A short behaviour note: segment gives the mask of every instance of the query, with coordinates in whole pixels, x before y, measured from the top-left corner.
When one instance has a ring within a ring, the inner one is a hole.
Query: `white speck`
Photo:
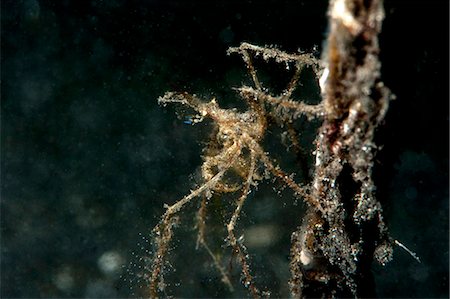
[[[115,274],[119,271],[121,266],[124,262],[124,260],[122,256],[116,251],[107,251],[101,255],[97,262],[97,264],[100,270],[106,275],[111,275]]]
[[[336,19],[340,19],[341,22],[354,34],[361,30],[361,24],[355,19],[353,15],[349,9],[345,0],[336,0],[332,8],[331,13],[332,17]]]
[[[322,93],[324,92],[325,84],[329,74],[329,69],[327,68],[329,67],[325,68],[322,75],[319,80],[319,85],[322,92]]]
[[[245,230],[246,244],[249,248],[264,248],[270,246],[278,241],[280,236],[278,230],[277,226],[271,224],[259,225],[254,225],[250,227]]]
[[[343,128],[343,132],[344,134],[348,134],[350,130],[350,126],[346,123],[344,123]]]
[[[305,266],[307,266],[312,262],[312,258],[310,254],[306,253],[305,250],[301,250],[300,255],[300,259],[301,263]]]
[[[321,153],[318,151],[316,155],[315,164],[315,166],[319,166],[321,163]]]
[[[314,181],[314,182],[313,186],[315,190],[316,188],[316,191],[319,187],[319,183],[317,179]]]
[[[74,280],[72,271],[70,267],[68,266],[64,266],[59,270],[53,278],[53,281],[56,286],[59,290],[64,291],[66,292],[71,290],[74,286]]]

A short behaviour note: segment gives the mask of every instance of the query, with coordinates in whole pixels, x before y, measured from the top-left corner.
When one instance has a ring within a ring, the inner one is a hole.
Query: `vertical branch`
[[[389,93],[380,80],[380,70],[378,38],[384,14],[381,0],[331,0],[328,11],[330,30],[323,58],[325,68],[320,79],[325,117],[317,138],[315,172],[311,195],[319,201],[323,211],[311,210],[310,214],[320,215],[321,222],[307,220],[313,216],[306,217],[302,227],[292,239],[298,240],[292,245],[301,247],[295,251],[302,256],[296,257],[306,275],[299,275],[301,282],[293,278],[297,285],[291,286],[293,293],[300,294],[297,290],[298,284],[303,285],[303,296],[374,296],[371,278],[370,265],[377,248],[382,248],[383,253],[390,258],[392,251],[391,242],[382,219],[382,209],[375,197],[375,185],[372,178],[373,162],[376,148],[373,139],[375,129],[384,116],[388,106]],[[293,272],[298,273],[298,264],[291,265]]]

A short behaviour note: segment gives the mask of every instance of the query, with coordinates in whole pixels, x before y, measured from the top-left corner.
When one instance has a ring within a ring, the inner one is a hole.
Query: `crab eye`
[[[193,122],[192,117],[185,117],[185,120],[183,122],[184,124],[188,124],[189,125],[193,124]]]
[[[203,116],[195,115],[191,115],[189,116],[185,116],[185,120],[183,122],[184,124],[193,125],[203,121]]]

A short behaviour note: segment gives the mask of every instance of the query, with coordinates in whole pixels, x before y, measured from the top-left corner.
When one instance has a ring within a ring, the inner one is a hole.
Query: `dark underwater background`
[[[145,296],[151,247],[151,231],[164,211],[163,203],[174,203],[198,183],[202,150],[212,129],[210,121],[193,126],[185,124],[183,118],[190,113],[175,107],[159,107],[156,99],[167,91],[190,91],[207,100],[216,97],[221,106],[228,108],[241,105],[232,88],[250,81],[238,56],[226,56],[226,49],[245,41],[260,45],[275,45],[288,52],[302,50],[320,55],[327,28],[327,1],[261,0],[224,1],[212,0],[127,0],[93,1],[3,0],[1,7],[1,298],[71,297],[84,298],[117,298]],[[373,271],[378,297],[415,298],[449,298],[449,76],[449,1],[393,1],[385,0],[386,17],[380,39],[383,80],[396,96],[376,139],[380,147],[374,172],[378,198],[382,203],[391,235],[416,252],[422,262],[418,263],[402,249],[396,247],[393,261],[384,267],[374,264]],[[288,297],[290,235],[301,222],[304,208],[276,183],[265,182],[248,198],[238,230],[245,235],[257,284],[271,289],[273,298]],[[239,269],[231,269],[236,289],[232,294],[220,283],[220,278],[205,250],[195,250],[195,202],[183,215],[169,256],[172,269],[166,274],[167,294],[182,297],[248,297],[245,288],[239,284]],[[217,211],[210,214],[210,240],[215,251],[220,249],[225,237],[220,221],[226,221],[233,206],[232,197],[216,201]],[[307,145],[313,140],[317,127],[301,120]],[[290,164],[282,147],[267,144],[273,156]],[[304,86],[309,98],[318,100],[318,90],[305,78]],[[272,73],[266,66],[267,77],[275,82],[283,79],[281,72]]]

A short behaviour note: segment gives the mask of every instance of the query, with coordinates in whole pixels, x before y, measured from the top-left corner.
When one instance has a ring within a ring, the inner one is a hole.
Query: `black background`
[[[194,92],[207,99],[214,95],[224,108],[239,105],[232,89],[246,80],[244,68],[238,57],[226,57],[226,49],[245,41],[260,45],[276,45],[285,51],[294,52],[299,49],[319,55],[326,32],[326,1],[186,1],[178,0],[50,1],[2,1],[1,10],[1,297],[133,297],[141,294],[147,283],[140,278],[147,263],[139,258],[147,256],[149,233],[163,211],[163,203],[172,203],[190,190],[198,179],[201,151],[210,129],[208,122],[192,127],[174,114],[176,109],[158,107],[156,99],[167,90]],[[386,17],[380,39],[383,80],[398,98],[392,103],[383,127],[378,130],[377,143],[381,146],[375,170],[379,198],[385,209],[385,217],[392,235],[417,253],[423,263],[418,263],[397,247],[394,261],[385,267],[373,266],[379,297],[448,297],[448,153],[449,149],[448,46],[448,1],[386,1],[385,5]],[[250,198],[240,228],[269,224],[277,228],[280,237],[268,248],[249,248],[259,284],[271,289],[273,297],[287,296],[288,262],[290,233],[301,223],[302,206],[294,204],[288,194],[278,195],[267,182]],[[246,290],[239,286],[239,274],[234,276],[237,292],[229,293],[222,285],[205,251],[196,251],[192,208],[184,217],[171,253],[173,269],[167,276],[168,294],[184,297],[247,296]],[[125,266],[112,273],[103,273],[97,263],[105,252],[116,252]]]

